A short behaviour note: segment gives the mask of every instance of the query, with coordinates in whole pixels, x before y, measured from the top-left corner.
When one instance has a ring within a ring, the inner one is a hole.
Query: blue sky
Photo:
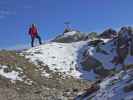
[[[106,29],[111,27],[114,28],[118,28],[125,25],[132,25],[133,21],[133,0],[0,0],[0,48],[21,48],[26,47],[28,46],[30,42],[30,38],[27,34],[27,31],[30,24],[33,23],[37,24],[41,36],[44,41],[45,41],[52,38],[62,32],[63,32],[64,27],[64,23],[65,21],[69,21],[71,22],[71,26],[72,28],[77,29],[83,32],[98,31],[102,31]]]

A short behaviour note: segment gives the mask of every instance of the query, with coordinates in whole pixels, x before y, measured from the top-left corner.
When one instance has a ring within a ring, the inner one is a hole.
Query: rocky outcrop
[[[85,88],[85,92],[81,95],[80,95],[74,99],[77,100],[84,100],[84,98],[85,98],[92,94],[100,89],[100,86],[99,85],[94,83],[95,84],[93,84],[89,87],[86,89]]]
[[[130,55],[133,56],[133,28],[132,27],[128,27],[128,28],[130,39],[129,44],[130,42]]]
[[[88,43],[89,47],[90,45],[95,47],[99,45],[100,44],[104,44],[104,41],[99,39],[95,39],[97,40],[93,40]]]
[[[85,51],[83,55],[83,59],[81,63],[81,65],[82,65],[84,70],[85,70],[89,71],[94,70],[92,71],[98,75],[97,77],[102,78],[107,76],[111,73],[110,72],[109,70],[104,68],[102,62],[101,62],[94,57],[90,55],[89,51]]]
[[[114,30],[110,28],[110,29],[105,30],[102,34],[101,33],[99,37],[104,38],[113,38],[117,36],[117,32]]]
[[[65,31],[64,33],[58,36],[53,40],[51,41],[55,42],[68,43],[75,42],[79,41],[84,40],[85,37],[84,34],[83,34],[78,31]]]
[[[81,62],[81,66],[82,65],[84,69],[89,71],[97,67],[103,66],[102,65],[102,63],[92,56],[90,54],[89,50],[85,50],[85,52],[83,54],[82,60],[83,59]]]
[[[129,92],[133,91],[133,83],[129,84],[124,87],[124,92]]]
[[[132,27],[122,27],[118,33],[115,33],[117,32],[111,29],[107,30],[100,35],[100,38],[89,42],[88,45],[88,47],[93,47],[93,51],[91,50],[90,49],[90,48],[85,51],[85,53],[89,51],[90,52],[84,57],[83,56],[84,62],[82,62],[82,64],[86,69],[95,68],[93,69],[98,68],[104,69],[102,68],[107,66],[108,65],[104,65],[106,64],[109,63],[110,63],[111,66],[114,66],[120,64],[125,68],[124,65],[125,67],[125,61],[127,57],[132,56],[133,56],[133,31]],[[111,39],[107,42],[104,42],[105,38],[109,38]],[[106,63],[105,62],[106,61],[102,60],[103,55],[105,58],[105,60],[110,59]],[[100,56],[101,59],[100,60],[98,56]],[[93,54],[89,54],[90,53],[92,53]],[[97,71],[96,69],[95,71]],[[102,66],[104,67],[101,67]],[[104,63],[103,65],[104,62],[105,64]]]
[[[114,43],[115,43],[116,49],[116,54],[117,54],[112,61],[112,63],[117,64],[115,65],[120,64],[124,64],[124,60],[125,60],[127,56],[131,54],[131,56],[133,51],[132,44],[133,46],[132,38],[133,40],[132,35],[132,30],[131,32],[130,28],[126,27],[122,27],[118,34],[118,36]]]
[[[102,63],[98,61],[98,60],[93,57],[88,55],[88,57],[87,55],[81,63],[84,67],[84,69],[89,71],[94,68],[97,67],[103,66],[102,65]]]

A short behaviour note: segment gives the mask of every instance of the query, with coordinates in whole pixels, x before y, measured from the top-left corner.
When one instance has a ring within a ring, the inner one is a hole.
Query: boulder
[[[88,55],[88,57],[87,55],[81,63],[84,67],[84,69],[90,71],[90,70],[95,68],[96,67],[102,66],[102,63],[93,57]]]
[[[126,85],[124,88],[124,92],[129,92],[133,91],[133,82],[132,84]]]

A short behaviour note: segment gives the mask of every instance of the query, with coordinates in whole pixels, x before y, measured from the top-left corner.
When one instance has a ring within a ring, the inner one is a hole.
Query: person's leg
[[[31,36],[32,41],[31,39],[31,46],[34,47],[34,39],[36,38],[32,37]]]
[[[39,41],[39,44],[42,44],[41,38],[38,34],[36,37]]]

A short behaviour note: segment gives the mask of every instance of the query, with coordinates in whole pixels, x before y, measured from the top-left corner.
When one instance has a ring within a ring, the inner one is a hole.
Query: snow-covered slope
[[[114,47],[113,46],[114,41],[110,41],[112,40],[108,41],[103,45],[104,44],[100,44],[96,47],[89,46],[88,48],[89,54],[101,62],[105,68],[110,69],[116,66],[111,62],[116,55],[116,52]],[[97,50],[98,49],[100,50]]]
[[[93,79],[95,75],[93,72],[91,72],[83,71],[81,67],[79,66],[78,59],[80,59],[79,55],[81,51],[80,50],[85,44],[86,46],[87,41],[80,41],[82,42],[66,43],[57,43],[55,42],[47,43],[43,45],[36,47],[30,49],[24,52],[24,53],[26,57],[27,58],[31,60],[29,61],[31,61],[37,65],[39,64],[37,62],[39,61],[43,63],[43,65],[47,65],[51,71],[52,70],[54,72],[58,72],[65,73],[65,74],[79,78],[81,77],[81,76],[85,78],[89,78],[90,74],[91,75],[90,79]],[[85,75],[82,75],[83,74]]]
[[[101,82],[100,85],[100,89],[96,92],[90,95],[89,93],[87,97],[87,95],[83,98],[81,99],[84,100],[133,100],[133,94],[132,90],[133,82],[133,70],[130,70],[126,73],[122,71],[114,76],[110,77],[108,77]],[[79,96],[76,100],[81,100]]]

